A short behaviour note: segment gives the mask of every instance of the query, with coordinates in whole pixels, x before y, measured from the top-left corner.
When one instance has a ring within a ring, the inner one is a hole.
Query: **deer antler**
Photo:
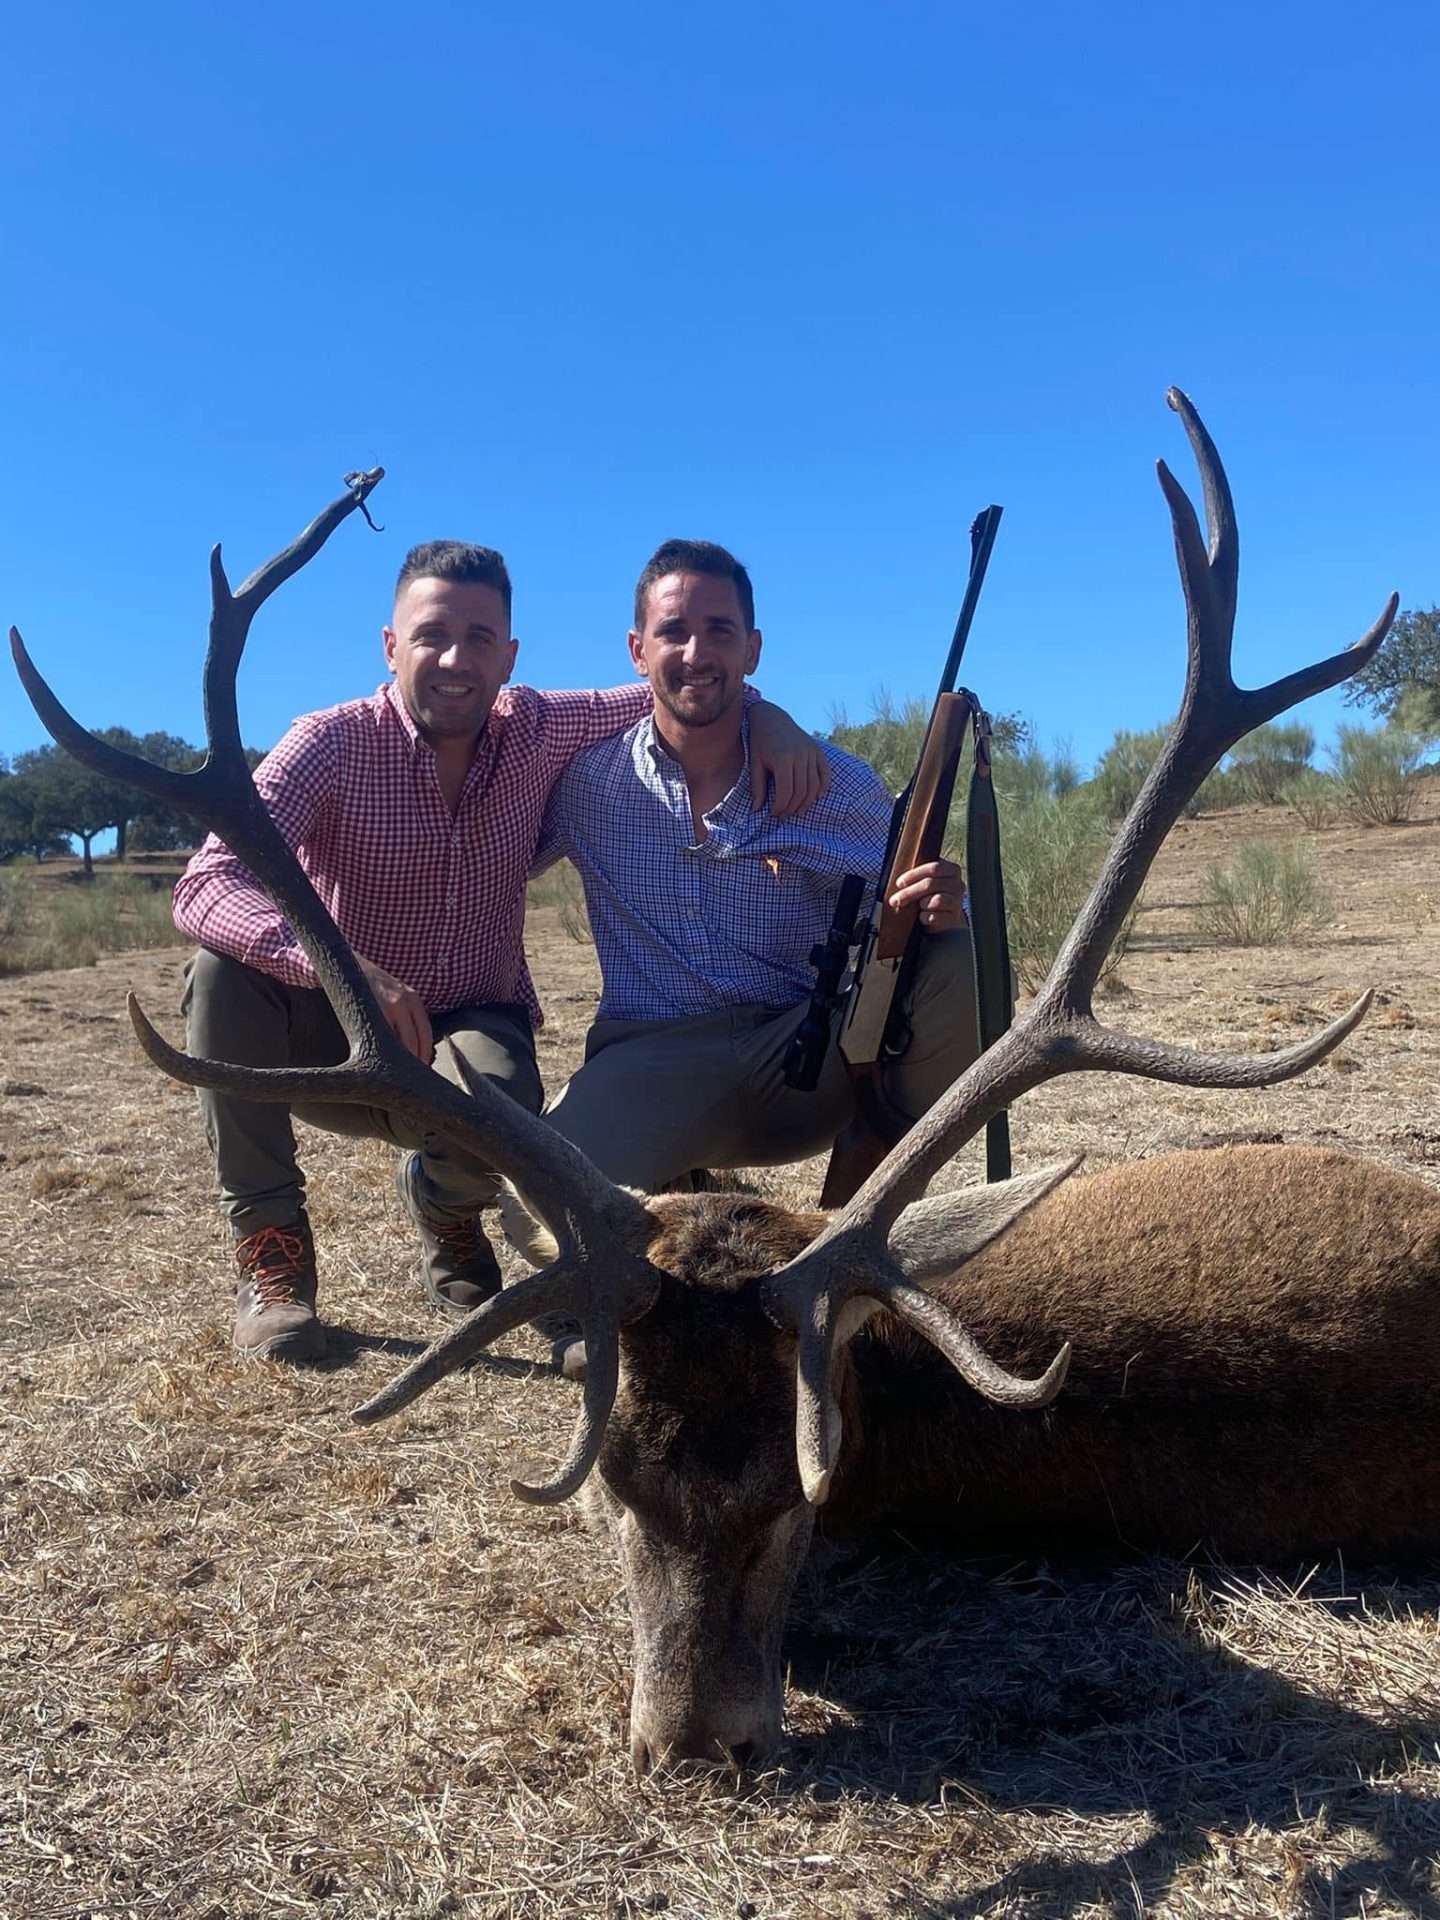
[[[579,1316],[585,1331],[589,1364],[584,1401],[569,1454],[554,1482],[540,1488],[513,1483],[524,1498],[553,1502],[573,1492],[594,1462],[617,1386],[619,1324],[649,1309],[660,1276],[631,1250],[647,1236],[650,1218],[636,1197],[614,1185],[558,1134],[486,1082],[468,1075],[464,1094],[408,1052],[383,1018],[358,963],[254,789],[241,744],[235,697],[236,675],[253,615],[273,591],[307,562],[384,477],[378,469],[357,476],[291,545],[231,592],[217,545],[211,554],[212,614],[204,687],[208,750],[203,766],[186,774],[163,769],[95,738],[63,707],[32,663],[16,628],[10,630],[13,658],[30,699],[53,736],[74,758],[182,809],[221,837],[286,914],[351,1043],[348,1058],[333,1068],[259,1069],[191,1058],[166,1044],[130,997],[131,1018],[142,1047],[155,1064],[183,1083],[261,1100],[315,1100],[383,1106],[411,1122],[455,1138],[522,1187],[556,1238],[560,1256],[551,1266],[478,1309],[355,1417],[364,1421],[391,1413],[501,1335],[539,1313],[563,1309]]]
[[[1091,1000],[1103,962],[1165,836],[1207,773],[1238,739],[1298,701],[1337,684],[1362,668],[1380,646],[1396,614],[1397,594],[1360,642],[1260,689],[1237,688],[1230,670],[1238,571],[1238,537],[1229,485],[1215,447],[1188,397],[1171,387],[1166,400],[1184,423],[1202,479],[1208,546],[1190,501],[1162,460],[1157,473],[1170,509],[1188,621],[1188,669],[1181,714],[1117,835],[1097,880],[1033,1005],[907,1134],[815,1242],[767,1283],[772,1313],[798,1332],[797,1449],[806,1494],[818,1504],[828,1489],[834,1454],[833,1353],[847,1302],[861,1295],[888,1302],[959,1364],[946,1341],[964,1332],[954,1314],[928,1298],[922,1324],[896,1247],[906,1207],[919,1200],[938,1171],[989,1118],[1044,1081],[1073,1071],[1114,1071],[1199,1087],[1259,1087],[1291,1078],[1321,1060],[1354,1028],[1370,1004],[1369,992],[1315,1038],[1271,1055],[1238,1056],[1198,1053],[1104,1027],[1094,1018]],[[1032,1389],[1041,1398],[1058,1389],[1064,1355]],[[999,1390],[1009,1397],[1017,1384],[1004,1375]]]

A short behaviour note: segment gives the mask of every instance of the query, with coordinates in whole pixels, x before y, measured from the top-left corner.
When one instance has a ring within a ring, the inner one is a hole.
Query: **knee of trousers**
[[[338,1024],[321,993],[298,990],[239,961],[201,949],[190,967],[180,1009],[186,1022],[188,1048],[197,1055],[244,1065],[318,1064],[345,1058],[345,1043]]]
[[[232,1004],[253,1006],[257,999],[281,1006],[288,1005],[290,993],[282,982],[231,957],[200,948],[187,967],[181,1010],[187,1017],[205,1017]]]

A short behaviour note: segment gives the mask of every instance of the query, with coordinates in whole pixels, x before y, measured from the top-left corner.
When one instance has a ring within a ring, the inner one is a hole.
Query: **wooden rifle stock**
[[[896,910],[888,904],[888,895],[898,875],[940,857],[971,705],[967,694],[941,693],[932,712],[901,827],[880,891],[881,916],[876,936],[874,957],[880,960],[900,960],[917,925],[920,908],[918,900]]]

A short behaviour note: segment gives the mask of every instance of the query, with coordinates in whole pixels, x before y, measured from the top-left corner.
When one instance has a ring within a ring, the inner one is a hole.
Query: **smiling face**
[[[637,669],[649,680],[659,707],[683,728],[704,728],[738,713],[746,676],[757,666],[761,647],[761,632],[747,625],[733,578],[679,571],[655,580],[646,593],[644,627],[629,633],[630,654]]]
[[[408,580],[397,595],[392,624],[384,629],[384,652],[406,707],[420,732],[433,746],[475,740],[483,729],[500,687],[508,681],[517,655],[504,600],[497,587],[483,582],[446,580],[423,575]]]

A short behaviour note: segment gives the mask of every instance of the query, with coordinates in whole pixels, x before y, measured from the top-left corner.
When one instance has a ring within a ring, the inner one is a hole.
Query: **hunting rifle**
[[[967,878],[981,1050],[991,1046],[1009,1024],[1012,994],[999,859],[998,825],[991,774],[990,723],[973,694],[955,684],[1003,509],[991,504],[972,523],[969,579],[915,772],[895,806],[882,874],[857,957],[853,981],[840,1018],[839,1044],[856,1098],[856,1115],[834,1144],[822,1193],[823,1207],[844,1206],[911,1123],[885,1096],[882,1080],[884,1064],[901,1056],[911,1040],[901,1006],[918,957],[920,903],[895,909],[888,902],[897,876],[940,856],[967,725],[973,729],[975,747],[967,825]],[[987,1178],[1009,1177],[1008,1117],[1002,1111],[987,1126]]]

